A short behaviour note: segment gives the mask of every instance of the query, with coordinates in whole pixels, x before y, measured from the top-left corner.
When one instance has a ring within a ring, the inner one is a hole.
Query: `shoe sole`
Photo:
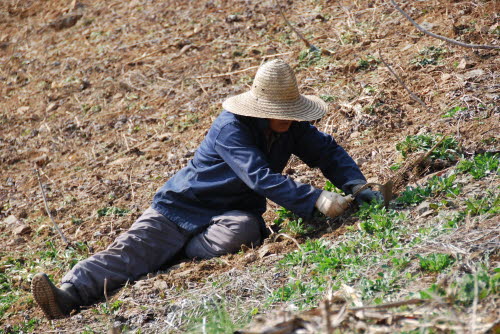
[[[35,301],[39,306],[42,310],[45,315],[49,320],[65,318],[68,316],[63,314],[58,305],[56,301],[56,297],[55,292],[52,288],[48,277],[44,274],[38,274],[33,277],[32,281],[31,286],[32,293]]]

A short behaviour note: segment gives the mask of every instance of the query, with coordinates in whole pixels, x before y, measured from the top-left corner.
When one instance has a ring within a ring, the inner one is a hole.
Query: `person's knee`
[[[243,211],[235,210],[229,212],[222,216],[218,216],[214,221],[214,223],[210,228],[218,232],[219,236],[223,235],[227,238],[222,238],[222,241],[226,241],[228,244],[239,243],[241,245],[252,246],[257,246],[261,241],[260,222],[255,215]]]
[[[195,236],[187,245],[185,251],[186,255],[191,258],[198,258],[205,259],[230,253],[234,253],[241,249],[242,246],[253,247],[260,245],[262,237],[260,230],[260,223],[257,217],[251,214],[241,211],[231,211],[220,216],[214,217],[213,224],[200,234]]]

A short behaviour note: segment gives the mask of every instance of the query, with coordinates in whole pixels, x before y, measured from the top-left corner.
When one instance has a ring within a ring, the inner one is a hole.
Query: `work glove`
[[[363,190],[355,195],[355,199],[358,205],[365,203],[369,203],[375,200],[378,201],[382,201],[384,196],[378,191],[374,191],[369,188]],[[363,180],[354,180],[348,182],[342,187],[344,191],[349,194],[353,194],[367,182]]]
[[[345,197],[339,194],[332,192],[327,191],[323,191],[316,202],[315,207],[322,213],[327,216],[332,218],[342,214],[348,207],[349,205],[354,199],[353,197],[349,195]]]

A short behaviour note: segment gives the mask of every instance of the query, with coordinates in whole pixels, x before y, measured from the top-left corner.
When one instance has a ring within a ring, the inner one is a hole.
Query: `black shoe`
[[[72,311],[78,309],[82,304],[82,303],[74,286],[70,284],[66,284],[60,289],[55,286],[50,280],[47,275],[43,273],[39,273],[33,277],[31,285],[31,291],[36,302],[49,320],[69,317]]]

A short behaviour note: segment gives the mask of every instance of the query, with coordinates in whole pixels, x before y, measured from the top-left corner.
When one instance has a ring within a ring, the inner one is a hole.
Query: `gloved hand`
[[[378,200],[379,201],[383,200],[383,196],[380,192],[371,190],[372,189],[368,188],[356,194],[355,199],[359,206],[360,205],[365,202],[369,203],[374,200]],[[356,179],[358,180],[353,180],[348,182],[344,184],[342,188],[345,193],[349,194],[353,194],[365,184],[367,184],[365,180]]]
[[[360,205],[365,202],[368,203],[373,201],[374,200],[380,201],[384,200],[382,194],[378,191],[374,191],[369,188],[367,188],[356,194],[355,198],[356,202]],[[364,185],[362,184],[358,184],[360,185],[357,185],[352,188],[354,194],[359,188],[360,188]]]
[[[315,206],[319,211],[327,216],[332,218],[337,216],[341,214],[348,208],[349,204],[353,201],[353,197],[349,195],[344,197],[339,194],[333,192],[323,191],[316,202]]]

